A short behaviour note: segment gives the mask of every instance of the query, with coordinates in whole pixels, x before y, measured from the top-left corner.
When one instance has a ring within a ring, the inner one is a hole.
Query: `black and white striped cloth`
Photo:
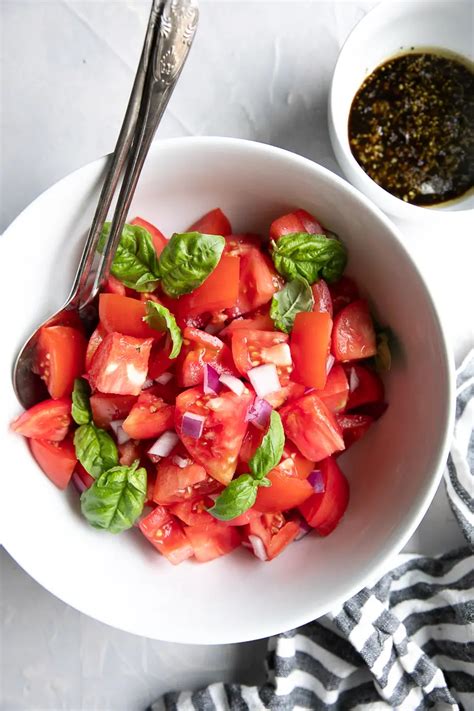
[[[304,709],[319,711],[355,709],[373,710],[393,708],[409,711],[417,709],[474,709],[474,483],[473,474],[474,444],[473,433],[474,411],[474,350],[466,359],[457,373],[457,405],[454,437],[445,475],[446,490],[454,513],[467,540],[467,546],[435,558],[413,555],[399,555],[399,565],[373,587],[364,589],[332,613],[305,626],[269,639],[267,661],[267,682],[261,687],[216,683],[198,692],[170,692],[151,706],[151,711],[293,711]]]

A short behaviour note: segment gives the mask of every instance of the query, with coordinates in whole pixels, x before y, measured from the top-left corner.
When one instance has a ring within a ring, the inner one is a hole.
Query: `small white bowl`
[[[429,291],[391,222],[359,192],[342,179],[307,159],[271,146],[235,139],[198,137],[156,142],[150,151],[131,210],[151,221],[167,234],[184,229],[205,211],[219,205],[229,216],[235,231],[267,232],[271,220],[297,206],[307,209],[343,238],[349,253],[348,269],[370,299],[379,320],[392,328],[399,344],[386,384],[387,412],[340,461],[352,487],[349,508],[341,524],[329,537],[307,536],[270,563],[262,563],[242,549],[205,565],[188,562],[173,568],[135,529],[118,536],[91,528],[80,515],[76,490],[59,491],[41,472],[30,455],[26,441],[8,430],[9,422],[21,411],[11,387],[11,364],[20,345],[35,325],[59,307],[67,293],[87,227],[93,214],[106,161],[101,158],[64,178],[33,202],[6,231],[0,243],[4,268],[0,285],[4,334],[0,351],[0,450],[2,454],[1,520],[4,546],[30,575],[59,598],[92,617],[130,632],[162,640],[205,644],[237,642],[264,637],[305,623],[331,610],[385,571],[391,557],[403,547],[421,520],[435,492],[444,465],[453,416],[452,359]]]
[[[366,173],[353,156],[348,139],[348,119],[353,98],[363,82],[375,68],[393,56],[413,48],[430,49],[439,48],[451,51],[472,60],[473,48],[474,5],[471,0],[423,0],[399,2],[385,0],[368,13],[357,25],[350,34],[342,48],[337,61],[332,81],[328,109],[329,132],[333,148],[338,162],[347,179],[386,212],[394,217],[410,220],[455,220],[460,212],[474,211],[474,193],[472,189],[465,197],[434,207],[426,208],[407,203],[380,187]]]

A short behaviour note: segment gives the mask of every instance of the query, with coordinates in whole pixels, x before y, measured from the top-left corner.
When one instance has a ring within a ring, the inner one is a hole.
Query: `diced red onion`
[[[228,374],[222,374],[219,379],[221,383],[227,387],[238,396],[242,395],[245,387],[243,382],[238,378],[232,375]]]
[[[165,372],[155,379],[157,383],[164,385],[165,385],[173,378],[173,374],[169,372]]]
[[[268,426],[272,410],[272,406],[263,398],[256,397],[248,411],[245,420],[251,422],[258,427],[263,429]]]
[[[88,488],[80,476],[77,472],[73,472],[72,476],[72,480],[73,484],[77,490],[80,494],[85,490]]]
[[[260,537],[252,534],[251,533],[248,537],[252,547],[254,555],[260,560],[263,561],[269,560],[268,559],[264,544]]]
[[[110,426],[116,435],[117,441],[119,445],[124,443],[130,440],[129,435],[124,431],[122,427],[124,420],[115,420],[110,423]]]
[[[177,455],[174,455],[172,459],[173,464],[181,468],[184,468],[190,464],[192,462],[188,459]]]
[[[150,379],[146,379],[144,383],[143,384],[142,389],[147,389],[151,387],[153,385],[154,381]]]
[[[201,415],[196,414],[191,412],[185,412],[183,417],[182,424],[182,430],[183,434],[190,437],[194,439],[198,439],[201,437],[206,417]]]
[[[327,358],[326,365],[326,374],[328,375],[332,368],[334,364],[335,360],[334,356],[331,354],[329,354]]]
[[[321,470],[313,470],[308,477],[308,481],[311,485],[315,493],[324,493],[325,489],[325,485],[323,476]]]
[[[354,368],[351,368],[350,372],[349,383],[349,387],[351,394],[359,385],[359,378]]]
[[[300,529],[298,533],[295,538],[295,541],[301,540],[303,538],[307,535],[313,530],[311,526],[310,526],[303,517],[299,522]]]
[[[249,370],[247,374],[253,387],[258,396],[262,398],[271,393],[275,392],[281,388],[276,366],[273,364],[267,364],[258,366]]]
[[[219,374],[215,368],[211,365],[207,364],[204,369],[204,378],[203,389],[205,394],[218,394],[220,387]]]
[[[179,440],[178,435],[173,431],[166,431],[159,437],[148,451],[148,455],[149,454],[161,457],[165,457],[169,455]]]

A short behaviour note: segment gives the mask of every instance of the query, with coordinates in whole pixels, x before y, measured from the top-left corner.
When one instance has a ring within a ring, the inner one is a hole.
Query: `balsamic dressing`
[[[382,64],[364,81],[353,100],[349,118],[349,140],[352,153],[365,172],[380,186],[402,200],[419,206],[429,206],[460,197],[474,186],[474,72],[467,65],[452,56],[425,52],[413,52],[398,56]]]

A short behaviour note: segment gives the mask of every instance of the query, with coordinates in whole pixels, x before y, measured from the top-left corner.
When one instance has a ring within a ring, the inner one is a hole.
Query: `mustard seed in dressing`
[[[352,153],[365,172],[384,189],[407,202],[422,206],[435,205],[461,196],[474,186],[474,72],[465,64],[450,56],[426,52],[415,52],[398,56],[379,66],[362,84],[352,103],[349,119],[349,140]]]

